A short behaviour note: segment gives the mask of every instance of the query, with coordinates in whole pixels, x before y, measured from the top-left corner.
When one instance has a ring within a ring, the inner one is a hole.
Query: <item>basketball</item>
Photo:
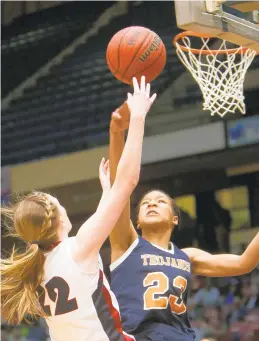
[[[132,78],[136,77],[139,82],[142,75],[146,76],[146,82],[150,82],[159,76],[164,68],[166,61],[166,50],[164,44],[158,35],[154,32],[144,27],[133,26],[122,29],[113,36],[108,45],[106,53],[106,61],[111,72],[116,78],[124,83],[128,84],[132,84]]]

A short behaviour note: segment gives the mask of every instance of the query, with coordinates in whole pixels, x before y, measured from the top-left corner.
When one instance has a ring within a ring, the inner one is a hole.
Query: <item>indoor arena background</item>
[[[98,176],[98,168],[101,157],[108,156],[109,123],[111,112],[122,103],[129,88],[115,79],[108,70],[105,59],[106,46],[114,33],[127,26],[136,25],[145,26],[157,32],[165,43],[167,51],[167,64],[159,78],[152,83],[153,90],[158,93],[158,98],[147,119],[140,184],[132,197],[132,212],[135,212],[137,200],[148,188],[161,188],[175,198],[182,210],[181,227],[172,238],[179,247],[195,245],[212,252],[233,252],[240,253],[259,229],[259,56],[255,59],[248,72],[245,84],[247,115],[229,114],[223,119],[211,116],[202,110],[202,102],[200,90],[188,72],[180,62],[171,43],[173,37],[180,31],[176,25],[173,2],[123,1],[119,2],[33,1],[2,1],[2,182],[1,201],[6,203],[12,193],[41,189],[55,195],[66,208],[74,226],[73,235],[80,225],[96,208],[101,192]],[[206,335],[218,341],[259,341],[259,270],[254,270],[251,274],[241,277],[218,279],[194,278],[190,292],[189,314],[199,340]],[[2,341],[26,340],[31,341],[49,340],[44,321],[12,328],[2,321]],[[107,271],[109,263],[109,242],[103,246],[102,255]],[[2,238],[2,251],[9,251],[13,241]]]

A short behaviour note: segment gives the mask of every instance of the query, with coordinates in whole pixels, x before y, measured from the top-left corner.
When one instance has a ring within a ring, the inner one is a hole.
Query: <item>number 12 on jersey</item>
[[[144,287],[148,287],[144,294],[144,310],[155,309],[166,309],[169,303],[172,312],[178,315],[182,314],[186,312],[186,306],[182,299],[182,295],[185,291],[187,286],[187,281],[184,277],[180,276],[175,277],[173,281],[173,286],[181,291],[179,296],[172,295],[172,294],[168,297],[164,295],[169,289],[169,279],[164,273],[160,272],[154,272],[148,274],[145,278],[143,282]]]

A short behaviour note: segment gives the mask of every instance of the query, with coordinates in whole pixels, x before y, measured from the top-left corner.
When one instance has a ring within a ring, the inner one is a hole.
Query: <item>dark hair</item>
[[[173,198],[168,195],[168,194],[163,191],[159,189],[154,189],[145,193],[141,198],[137,207],[137,215],[139,214],[140,206],[140,205],[142,201],[145,196],[152,192],[157,191],[163,194],[170,200],[172,209],[174,214],[174,215],[178,217],[178,224],[174,226],[176,227],[180,227],[180,218],[181,214],[180,213],[180,209],[179,207]]]

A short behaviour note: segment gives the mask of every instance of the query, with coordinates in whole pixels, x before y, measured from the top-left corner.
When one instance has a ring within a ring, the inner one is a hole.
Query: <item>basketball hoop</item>
[[[222,39],[217,49],[211,49],[211,40],[218,37],[201,33],[197,33],[189,31],[184,31],[176,36],[173,41],[176,48],[177,54],[181,61],[191,73],[194,78],[197,82],[201,90],[204,99],[203,110],[209,110],[212,116],[218,114],[222,117],[229,112],[234,113],[237,108],[241,113],[245,114],[245,107],[243,91],[243,86],[246,73],[256,54],[256,51],[240,46],[236,48],[227,48],[228,42]],[[198,48],[191,47],[191,42],[197,44],[196,39],[198,42]]]

